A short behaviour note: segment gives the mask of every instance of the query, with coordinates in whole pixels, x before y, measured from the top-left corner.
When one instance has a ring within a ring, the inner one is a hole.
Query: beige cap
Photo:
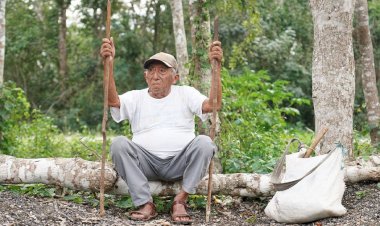
[[[178,72],[178,65],[176,60],[174,56],[170,54],[162,52],[159,52],[150,57],[149,59],[144,62],[144,68],[147,69],[150,64],[155,61],[159,61],[163,63],[167,66],[171,68],[175,69],[176,72]]]

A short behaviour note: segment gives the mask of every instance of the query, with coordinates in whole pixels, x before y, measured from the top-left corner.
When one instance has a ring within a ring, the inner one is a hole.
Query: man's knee
[[[198,135],[195,139],[197,146],[199,147],[198,150],[200,150],[201,154],[205,155],[206,156],[212,156],[217,150],[216,146],[209,136],[203,135]]]
[[[123,151],[124,153],[126,148],[128,151],[129,141],[130,143],[129,139],[123,136],[116,136],[112,141],[110,148],[112,158],[118,156],[119,156]]]

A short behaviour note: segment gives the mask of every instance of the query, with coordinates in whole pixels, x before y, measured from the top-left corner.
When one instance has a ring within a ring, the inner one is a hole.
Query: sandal
[[[171,220],[173,224],[192,224],[193,222],[189,214],[185,213],[179,214],[174,214],[173,207],[176,205],[183,205],[185,209],[185,212],[187,206],[185,202],[181,201],[175,201],[172,203],[171,210]],[[174,219],[178,217],[187,217],[190,219],[188,220],[176,220]]]
[[[130,211],[128,215],[128,218],[135,221],[148,221],[156,217],[159,214],[156,211],[156,207],[154,203],[150,202],[145,203],[149,205],[152,207],[152,211],[149,213],[141,211],[141,209],[136,211]],[[134,214],[138,214],[143,216],[143,218],[139,218],[131,216]]]

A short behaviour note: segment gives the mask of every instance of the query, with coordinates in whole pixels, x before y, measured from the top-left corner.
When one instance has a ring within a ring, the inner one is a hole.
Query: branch
[[[56,185],[76,190],[99,191],[99,180],[100,162],[87,161],[79,158],[55,158],[25,159],[4,155],[0,155],[0,184],[29,184],[40,183],[50,185]],[[274,191],[270,179],[270,174],[242,173],[237,173],[233,174],[214,174],[212,194],[252,197],[271,196]],[[363,160],[352,162],[346,167],[345,176],[345,181],[349,183],[354,183],[365,180],[376,181],[380,181],[380,156],[372,156],[366,161]],[[107,193],[120,194],[128,194],[128,188],[125,182],[118,176],[116,172],[110,164],[106,164],[105,171],[105,190]],[[153,195],[175,195],[180,191],[181,185],[181,181],[173,183],[163,182],[149,182],[150,188]],[[207,190],[208,176],[202,179],[196,191],[196,194],[207,195]]]

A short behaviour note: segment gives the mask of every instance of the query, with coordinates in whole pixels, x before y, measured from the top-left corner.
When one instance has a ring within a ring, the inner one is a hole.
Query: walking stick
[[[102,134],[103,138],[102,151],[102,155],[100,181],[100,216],[105,216],[104,201],[104,193],[105,187],[104,183],[105,175],[106,148],[106,127],[108,116],[108,95],[109,81],[110,73],[112,73],[111,69],[113,58],[112,60],[112,56],[108,56],[105,60],[104,65],[104,82],[103,86],[104,92],[103,113],[102,126]],[[110,38],[110,25],[111,9],[111,5],[110,0],[108,0],[107,3],[107,8],[106,31],[106,36],[109,40]]]
[[[327,133],[328,129],[329,128],[323,128],[323,129],[319,131],[319,132],[314,139],[312,143],[305,153],[304,156],[304,158],[306,158],[310,157],[312,153],[320,141],[324,136]]]
[[[212,81],[213,87],[210,88],[213,89],[213,94],[214,94],[212,102],[213,109],[212,114],[212,124],[210,128],[210,137],[214,142],[216,130],[217,104],[218,82],[218,78],[217,80],[218,73],[220,70],[219,64],[217,60],[213,59],[211,63],[212,63],[212,77],[213,83]],[[208,189],[207,203],[206,208],[206,222],[209,222],[210,215],[211,209],[211,204],[212,182],[212,177],[214,164],[212,159],[211,159],[209,167]],[[218,17],[216,16],[214,20],[214,36],[213,40],[216,41],[218,40]]]

